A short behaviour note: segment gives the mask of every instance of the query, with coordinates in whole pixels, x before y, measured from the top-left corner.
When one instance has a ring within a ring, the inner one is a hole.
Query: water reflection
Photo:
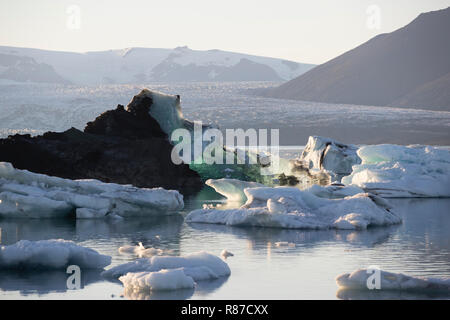
[[[255,249],[260,248],[266,244],[272,246],[278,242],[285,242],[293,244],[297,247],[308,248],[324,242],[336,242],[336,241],[348,243],[360,247],[371,247],[382,244],[388,241],[393,233],[400,227],[398,225],[386,227],[378,227],[355,231],[351,230],[299,230],[272,228],[265,228],[251,227],[253,228],[221,225],[197,223],[189,223],[189,226],[199,232],[223,233],[230,234],[240,239],[246,239],[250,241],[249,247]]]
[[[41,295],[53,292],[58,292],[62,293],[68,291],[67,286],[67,280],[69,275],[63,270],[51,271],[31,270],[33,271],[10,271],[2,270],[0,273],[0,291],[19,291],[21,295],[26,296],[32,294],[37,294]],[[82,270],[81,277],[81,289],[89,285],[100,281],[104,281],[100,274],[103,270]]]

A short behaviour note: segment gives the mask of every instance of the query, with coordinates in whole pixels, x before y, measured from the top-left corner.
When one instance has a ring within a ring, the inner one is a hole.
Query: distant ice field
[[[330,104],[265,98],[252,95],[252,89],[279,85],[272,82],[236,82],[224,83],[214,82],[161,84],[155,83],[132,85],[103,85],[89,86],[34,84],[14,84],[5,82],[0,84],[0,136],[4,137],[10,134],[21,133],[39,134],[49,130],[60,131],[74,127],[82,130],[87,122],[96,118],[101,112],[114,108],[119,104],[126,105],[143,87],[171,94],[180,94],[183,114],[187,119],[216,124],[222,129],[249,128],[271,128],[280,130],[280,145],[305,145],[309,135],[320,135],[334,138],[346,143],[365,144],[391,143],[408,144],[450,145],[450,112],[401,108]]]

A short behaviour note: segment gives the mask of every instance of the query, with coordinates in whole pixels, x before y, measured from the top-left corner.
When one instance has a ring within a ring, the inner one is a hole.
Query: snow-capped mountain
[[[54,51],[26,48],[0,46],[0,66],[5,66],[7,59],[31,59],[38,65],[51,67],[58,77],[42,76],[42,79],[22,77],[11,78],[2,76],[4,72],[0,68],[0,78],[18,81],[49,82],[57,82],[62,83],[69,81],[75,84],[137,83],[157,81],[171,82],[172,81],[265,81],[290,80],[304,73],[315,66],[281,59],[256,56],[218,50],[209,50],[205,51],[193,50],[187,47],[178,47],[174,49],[146,48],[131,48],[115,50],[80,53]]]

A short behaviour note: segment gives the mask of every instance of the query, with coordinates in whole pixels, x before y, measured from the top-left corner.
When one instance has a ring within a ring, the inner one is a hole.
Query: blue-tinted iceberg
[[[77,218],[89,218],[124,217],[150,215],[163,215],[172,214],[183,208],[184,204],[182,195],[177,191],[158,188],[149,189],[145,188],[136,188],[130,185],[122,185],[110,183],[104,183],[97,180],[72,180],[49,176],[16,169],[11,164],[4,162],[0,162],[0,217],[25,218],[56,218],[68,216],[76,213]]]
[[[66,268],[70,265],[76,265],[83,269],[101,269],[107,266],[111,263],[111,257],[100,254],[95,250],[78,245],[71,241],[59,240],[46,240],[34,241],[22,240],[12,245],[4,246],[0,246],[0,269],[62,269]]]
[[[436,148],[429,146],[409,146],[389,145],[362,146],[357,152],[362,161],[360,165],[354,165],[352,173],[342,179],[343,183],[349,185],[355,185],[362,188],[367,191],[377,194],[383,197],[450,197],[450,152],[446,150]]]

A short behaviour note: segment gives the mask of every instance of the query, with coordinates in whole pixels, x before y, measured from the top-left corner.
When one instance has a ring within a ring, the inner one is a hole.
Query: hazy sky
[[[124,48],[132,46],[170,48],[186,45],[193,49],[219,49],[288,59],[301,62],[322,63],[366,41],[378,33],[390,32],[408,23],[420,13],[450,7],[450,0],[377,0],[373,1],[359,0],[221,0],[129,0],[123,1],[109,0],[0,0],[0,45],[5,45],[80,52]]]

